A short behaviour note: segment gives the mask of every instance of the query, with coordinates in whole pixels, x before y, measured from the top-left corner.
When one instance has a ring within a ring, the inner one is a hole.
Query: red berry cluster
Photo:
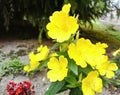
[[[10,80],[6,87],[6,89],[8,93],[8,95],[35,95],[34,87],[30,81],[24,81],[19,83],[15,83],[12,79],[11,82]]]

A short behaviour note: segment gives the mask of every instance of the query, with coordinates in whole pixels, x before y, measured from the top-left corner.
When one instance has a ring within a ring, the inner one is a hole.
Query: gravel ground
[[[20,61],[26,64],[30,63],[29,62],[28,54],[32,51],[33,51],[41,44],[38,44],[38,41],[34,39],[26,40],[22,40],[10,39],[6,40],[2,39],[0,41],[0,51],[2,54],[2,56],[0,58],[0,64],[4,63],[6,61],[10,60],[12,56],[16,55],[15,54],[19,55],[19,59],[22,60]],[[15,81],[16,82],[18,82],[26,80],[31,80],[34,86],[35,86],[35,90],[36,94],[34,95],[44,95],[44,93],[47,89],[49,86],[49,82],[47,78],[46,77],[46,69],[44,69],[44,70],[37,74],[31,77],[29,77],[19,74],[21,75],[16,75],[14,78],[9,76],[7,76],[3,77],[1,81],[0,82],[0,93],[1,93],[0,95],[7,95],[6,92],[5,88],[9,80],[11,80],[11,79]],[[44,44],[49,43],[49,47],[51,44],[49,41],[45,41]]]

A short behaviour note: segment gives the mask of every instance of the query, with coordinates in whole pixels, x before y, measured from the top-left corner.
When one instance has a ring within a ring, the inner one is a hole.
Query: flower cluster
[[[34,95],[35,93],[34,88],[35,87],[31,85],[33,84],[29,81],[26,81],[18,83],[16,83],[13,81],[9,81],[9,82],[6,87],[6,89],[8,93],[8,95]]]
[[[70,17],[69,13],[71,5],[69,4],[65,4],[62,9],[61,11],[57,11],[53,13],[50,17],[50,21],[47,25],[46,27],[48,30],[48,35],[53,39],[57,41],[57,45],[60,49],[54,53],[50,54],[51,55],[48,54],[50,50],[46,47],[46,50],[45,48],[43,52],[40,47],[40,54],[36,54],[32,53],[29,56],[31,60],[30,65],[29,67],[25,67],[24,70],[28,71],[28,72],[35,69],[39,65],[41,60],[44,61],[47,57],[48,61],[47,64],[48,69],[47,76],[53,84],[51,84],[51,85],[46,95],[52,95],[64,90],[61,88],[68,89],[72,89],[71,91],[75,91],[73,89],[75,89],[79,88],[79,92],[78,93],[82,92],[83,95],[93,95],[97,92],[99,93],[102,92],[103,84],[103,76],[105,80],[106,79],[109,79],[115,76],[114,71],[118,70],[118,68],[116,64],[109,61],[109,59],[106,53],[106,48],[109,46],[105,43],[101,43],[99,42],[94,44],[88,39],[83,38],[79,38],[79,35],[77,31],[79,26],[77,22],[78,18],[79,17],[71,16]],[[33,66],[31,62],[35,63]],[[55,89],[51,88],[51,87],[56,87]],[[59,87],[59,91],[58,89],[57,87]]]
[[[102,75],[104,76],[105,74],[107,78],[112,78],[114,76],[114,72],[112,71],[116,71],[118,68],[115,63],[110,63],[108,60],[108,56],[104,54],[106,53],[105,49],[107,46],[108,45],[104,43],[102,44],[100,43],[92,44],[90,40],[82,38],[80,38],[80,40],[79,38],[75,44],[73,43],[71,43],[68,47],[68,53],[69,57],[73,59],[76,63],[78,65],[82,67],[83,68],[87,67],[87,63],[88,64],[94,69],[97,69],[101,76]]]

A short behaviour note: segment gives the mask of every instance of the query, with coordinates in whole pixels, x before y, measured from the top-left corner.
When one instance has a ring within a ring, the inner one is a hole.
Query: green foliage
[[[111,3],[110,0],[64,0],[66,4],[67,3],[70,2],[73,7],[72,8],[72,13],[75,14],[73,13],[79,14],[79,19],[84,21],[85,22],[91,22],[91,19],[96,19],[94,18],[99,17],[106,14],[106,13],[110,12],[111,8],[110,10],[111,5],[110,7]]]
[[[13,60],[8,61],[1,64],[0,65],[0,78],[1,78],[5,75],[13,75],[19,73],[23,73],[24,71],[23,70],[24,64],[21,62],[20,61],[18,58],[14,58]]]
[[[54,95],[61,90],[61,88],[65,85],[65,81],[60,81],[62,82],[57,82],[51,83],[51,84],[48,91],[44,94],[46,95]],[[53,91],[53,89],[54,89],[54,90]]]
[[[65,80],[68,84],[67,83],[66,87],[71,88],[76,88],[78,86],[78,82],[75,76],[71,75],[67,75],[69,76],[65,78]]]
[[[78,66],[74,64],[76,63],[72,60],[69,60],[69,67],[72,72],[76,75],[78,75]]]
[[[78,88],[74,88],[73,90],[72,88],[69,95],[82,95],[83,94],[81,90]]]

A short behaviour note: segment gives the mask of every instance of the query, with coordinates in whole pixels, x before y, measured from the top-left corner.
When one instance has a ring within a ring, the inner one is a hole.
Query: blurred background
[[[71,3],[72,7],[71,8],[70,15],[79,14],[79,23],[81,22],[85,25],[87,22],[91,24],[92,25],[91,21],[97,19],[99,19],[104,20],[108,18],[112,19],[115,17],[118,19],[120,15],[120,0],[51,0],[53,1],[49,0],[0,0],[0,36],[1,38],[13,36],[14,34],[14,37],[25,39],[32,38],[38,38],[38,41],[41,42],[43,36],[43,38],[47,36],[46,31],[47,33],[46,26],[46,25],[49,21],[49,17],[54,11],[61,10],[63,4],[67,3]]]

